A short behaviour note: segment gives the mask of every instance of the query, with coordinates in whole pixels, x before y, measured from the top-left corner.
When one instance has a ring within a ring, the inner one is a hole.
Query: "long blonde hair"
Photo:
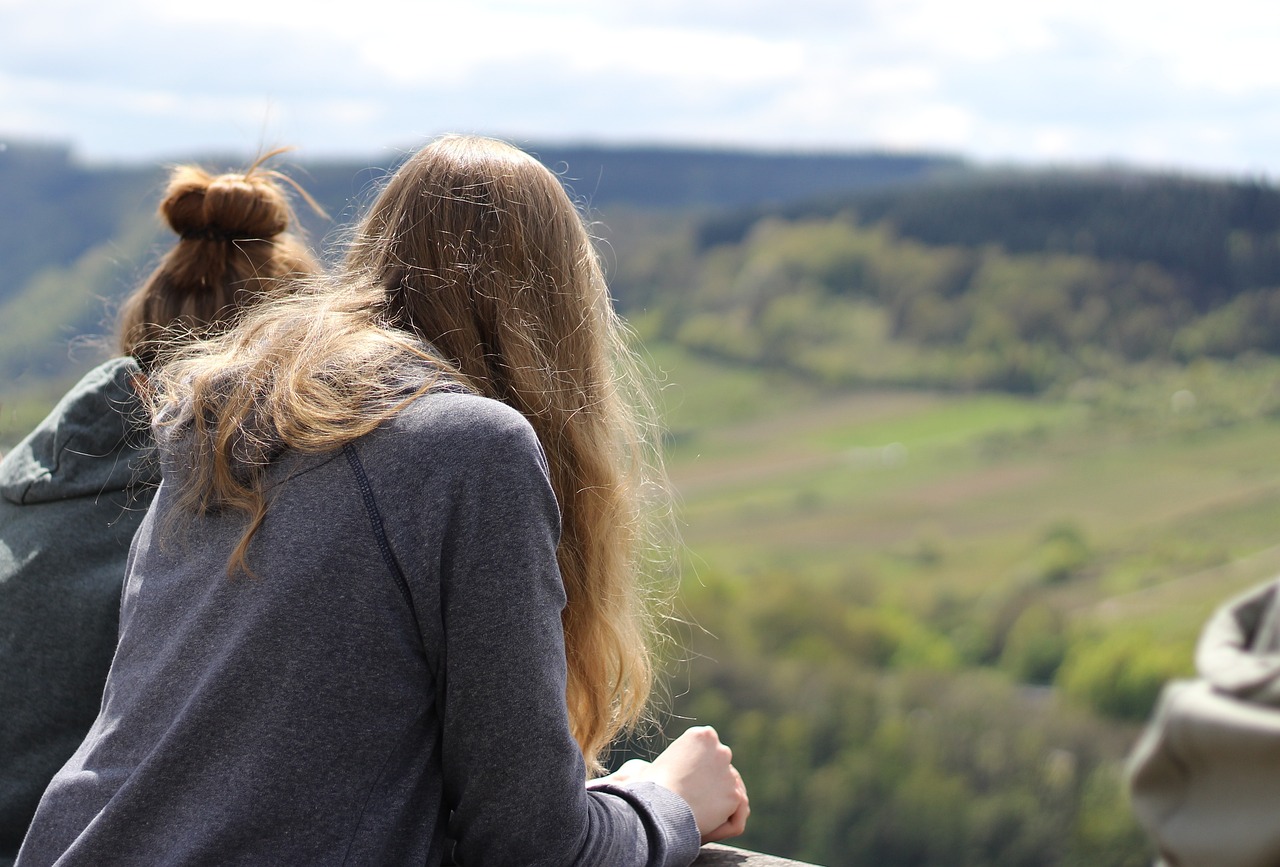
[[[270,303],[233,332],[165,370],[163,380],[174,419],[196,429],[196,448],[186,502],[195,511],[227,505],[247,511],[251,523],[228,569],[242,568],[249,538],[266,513],[261,468],[278,446],[307,451],[329,451],[368,432],[433,383],[420,377],[424,360],[441,376],[514,407],[530,421],[546,453],[563,520],[558,560],[568,599],[563,620],[568,669],[567,702],[573,734],[593,772],[609,742],[642,718],[654,680],[650,640],[657,635],[643,560],[667,510],[656,433],[641,377],[614,309],[586,226],[556,176],[513,146],[480,137],[445,137],[420,150],[393,175],[355,232],[340,276],[314,293]]]
[[[119,316],[119,346],[123,354],[133,356],[145,371],[159,366],[166,351],[200,336],[207,336],[230,327],[243,312],[301,277],[319,274],[322,270],[302,239],[288,231],[297,220],[283,186],[290,184],[315,208],[315,202],[284,174],[262,168],[265,161],[283,151],[277,150],[264,155],[243,171],[213,175],[195,164],[173,167],[158,212],[179,239],[140,286],[124,303]]]

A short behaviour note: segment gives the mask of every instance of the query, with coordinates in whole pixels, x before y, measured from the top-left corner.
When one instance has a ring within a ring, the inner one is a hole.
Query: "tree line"
[[[972,176],[777,209],[715,216],[664,237],[664,255],[620,261],[615,288],[624,306],[643,312],[648,334],[740,363],[789,369],[837,385],[874,384],[1040,392],[1137,363],[1184,363],[1199,357],[1233,358],[1249,352],[1276,353],[1280,343],[1280,191],[1260,184],[1151,177],[1050,175]]]

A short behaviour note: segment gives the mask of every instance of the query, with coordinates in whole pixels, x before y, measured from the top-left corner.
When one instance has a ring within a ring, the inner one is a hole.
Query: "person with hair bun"
[[[287,229],[295,219],[282,182],[289,181],[285,175],[259,168],[264,160],[280,152],[274,151],[244,172],[213,176],[199,167],[185,164],[172,170],[159,213],[179,239],[143,284],[126,301],[119,316],[120,344],[123,355],[133,357],[144,370],[155,369],[166,349],[182,345],[194,337],[216,333],[234,322],[242,312],[290,285],[295,278],[315,276],[321,270],[307,246]]]
[[[45,786],[77,748],[95,718],[116,643],[122,585],[129,545],[160,480],[149,429],[138,391],[141,381],[184,343],[225,330],[245,310],[282,291],[300,277],[318,274],[320,267],[301,240],[288,232],[294,217],[279,174],[261,168],[261,160],[245,172],[213,176],[192,165],[173,169],[158,213],[180,237],[143,284],[126,300],[120,316],[120,356],[94,369],[66,394],[47,418],[0,461],[0,737],[0,865],[12,863]]]
[[[123,597],[120,641],[98,717],[84,743],[47,789],[19,859],[20,865],[118,863],[585,865],[679,867],[695,860],[700,844],[743,832],[750,804],[729,750],[710,727],[690,728],[652,762],[637,761],[596,780],[607,746],[644,716],[654,676],[653,548],[667,504],[655,426],[585,224],[555,174],[515,147],[488,139],[453,135],[430,143],[396,170],[355,232],[340,273],[323,288],[262,304],[229,333],[184,352],[157,376],[154,415],[164,481],[134,544]]]

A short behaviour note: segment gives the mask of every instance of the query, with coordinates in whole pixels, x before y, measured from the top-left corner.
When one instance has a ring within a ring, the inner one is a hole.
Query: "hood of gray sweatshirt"
[[[141,371],[131,358],[116,358],[94,369],[64,396],[47,418],[0,461],[0,495],[13,504],[24,505],[123,490],[137,481],[138,471],[151,447],[144,414],[131,384]]]

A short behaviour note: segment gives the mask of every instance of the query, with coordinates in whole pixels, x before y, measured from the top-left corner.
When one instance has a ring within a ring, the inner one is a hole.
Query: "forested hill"
[[[670,148],[615,148],[532,144],[525,148],[562,176],[577,197],[594,208],[621,204],[653,209],[713,208],[787,202],[827,194],[880,187],[963,167],[958,160],[941,156],[868,153],[832,154],[778,154]],[[152,214],[163,183],[163,167],[156,165],[88,167],[66,146],[13,143],[0,141],[0,301],[10,296],[43,268],[69,265],[90,249],[124,234],[131,220]],[[383,177],[395,160],[308,161],[302,152],[284,157],[288,169],[339,222],[351,217],[378,178]],[[193,159],[212,168],[240,165],[236,159]],[[309,230],[322,235],[327,225],[303,212]]]
[[[1280,189],[1261,183],[1126,171],[990,170],[938,156],[877,154],[813,155],[528,145],[605,224],[612,287],[624,308],[653,336],[736,363],[798,371],[837,385],[873,384],[1039,391],[1138,363],[1183,363],[1202,356],[1233,357],[1244,352],[1280,353]],[[0,377],[23,388],[71,374],[79,363],[67,351],[86,336],[109,334],[115,306],[168,243],[153,214],[164,180],[163,166],[88,167],[67,148],[12,144],[0,153]],[[288,162],[281,164],[324,205],[332,221],[301,211],[312,239],[323,246],[329,231],[349,221],[394,161]],[[200,161],[215,169],[237,160]]]
[[[613,284],[626,306],[646,310],[649,333],[697,352],[752,366],[787,369],[834,384],[867,384],[1040,392],[1091,377],[1110,378],[1133,364],[1181,365],[1204,356],[1231,359],[1249,353],[1280,355],[1280,190],[1268,184],[1126,171],[972,171],[915,184],[816,197],[807,201],[747,208],[706,216],[680,238],[669,238],[666,254],[627,264]]]
[[[127,221],[154,210],[159,173],[155,167],[118,167],[89,169],[76,161],[67,147],[5,143],[0,144],[0,300],[8,297],[37,273],[46,268],[70,265],[86,251],[123,233]]]
[[[838,154],[764,153],[687,149],[532,146],[528,150],[561,175],[575,194],[596,209],[618,204],[663,208],[746,206],[761,203],[788,203],[821,195],[878,189],[964,170],[964,163],[941,156],[879,153]]]
[[[1108,262],[1149,262],[1186,281],[1191,301],[1203,312],[1243,291],[1280,285],[1280,188],[1260,183],[1116,171],[1072,171],[976,172],[952,175],[936,183],[884,190],[864,190],[726,214],[704,221],[697,236],[701,248],[740,241],[753,224],[770,215],[794,221],[855,213],[860,222],[889,226],[896,235],[932,246],[954,245],[972,248],[995,245],[1012,254],[1048,252],[1081,255]]]
[[[107,351],[119,301],[147,272],[170,242],[154,214],[165,180],[165,165],[95,166],[85,165],[68,146],[12,142],[0,138],[0,408],[15,406],[15,395],[32,395],[33,408],[44,399],[33,395],[52,392]],[[965,170],[958,160],[942,156],[865,153],[803,155],[664,148],[618,148],[526,144],[522,145],[560,175],[575,197],[597,217],[603,213],[688,214],[783,202],[917,181],[936,174]],[[406,150],[369,160],[307,160],[304,151],[287,154],[272,163],[302,184],[332,217],[325,220],[301,205],[298,213],[312,243],[330,250],[334,231],[349,223],[375,188]],[[216,171],[244,166],[245,158],[175,156],[174,162],[193,161]]]

